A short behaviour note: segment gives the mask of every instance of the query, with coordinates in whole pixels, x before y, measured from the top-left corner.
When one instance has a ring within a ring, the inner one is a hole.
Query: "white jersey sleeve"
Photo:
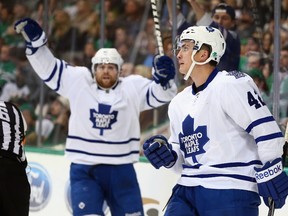
[[[35,54],[31,55],[27,55],[28,60],[35,71],[44,82],[47,85],[53,90],[62,95],[69,98],[74,94],[74,91],[78,91],[77,86],[81,86],[84,83],[91,84],[93,81],[90,71],[85,67],[75,67],[70,65],[63,60],[58,59],[54,57],[54,56],[47,46],[44,46],[39,48]]]
[[[175,83],[176,82],[172,81],[169,82],[171,87],[166,89],[162,89],[164,88],[159,84],[157,84],[153,81],[149,79],[143,77],[139,75],[131,75],[129,76],[120,80],[125,83],[129,83],[128,89],[129,88],[131,92],[132,91],[136,91],[135,92],[138,96],[139,97],[133,99],[135,100],[139,100],[140,106],[140,111],[142,111],[158,107],[167,103],[171,101],[171,99],[175,96],[177,92],[177,88]]]
[[[281,132],[277,123],[266,105],[263,100],[260,92],[258,88],[254,82],[249,76],[243,74],[244,77],[238,80],[236,79],[233,80],[234,82],[225,83],[223,87],[222,104],[224,109],[229,117],[238,125],[242,128],[250,135],[254,138],[258,148],[258,153],[261,160],[263,164],[276,158],[281,156],[283,152],[283,146],[284,142],[282,132]],[[234,76],[233,73],[241,74],[242,73],[236,72],[231,72],[226,76]]]

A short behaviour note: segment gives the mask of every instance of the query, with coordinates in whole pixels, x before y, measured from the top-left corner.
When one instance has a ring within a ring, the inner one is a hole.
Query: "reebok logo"
[[[283,169],[282,170],[282,165],[281,161],[279,162],[273,166],[266,169],[262,171],[258,172],[255,173],[255,176],[257,183],[261,183],[266,182],[272,179],[281,174]]]

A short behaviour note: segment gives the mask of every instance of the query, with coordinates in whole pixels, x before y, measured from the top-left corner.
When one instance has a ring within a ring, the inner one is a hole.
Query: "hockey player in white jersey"
[[[249,76],[237,71],[218,71],[216,66],[224,53],[226,44],[220,31],[212,27],[200,26],[186,28],[181,35],[176,51],[180,73],[193,80],[193,84],[182,91],[171,101],[168,111],[170,121],[171,135],[168,140],[161,135],[153,136],[143,144],[144,153],[153,166],[158,169],[162,166],[173,169],[181,175],[175,187],[164,216],[181,216],[185,215],[194,216],[255,216],[259,215],[260,195],[264,200],[266,205],[269,206],[269,200],[274,199],[275,208],[280,208],[284,205],[288,192],[288,178],[282,167],[281,156],[283,152],[284,138],[276,122],[261,97],[258,89],[253,81]]]
[[[61,95],[69,99],[71,112],[69,123],[69,133],[67,138],[65,154],[71,162],[70,175],[72,206],[74,216],[93,215],[104,215],[102,208],[105,199],[113,216],[135,215],[144,216],[140,190],[133,165],[139,158],[140,129],[139,116],[141,111],[158,107],[169,102],[177,94],[177,88],[174,80],[175,70],[173,62],[168,56],[155,57],[153,80],[147,79],[139,75],[133,75],[120,79],[119,74],[123,60],[115,48],[100,48],[92,59],[92,77],[89,69],[85,67],[74,67],[62,60],[55,58],[46,45],[47,40],[44,32],[37,22],[29,18],[16,21],[15,30],[23,35],[27,46],[26,53],[27,57],[35,71],[47,85]]]

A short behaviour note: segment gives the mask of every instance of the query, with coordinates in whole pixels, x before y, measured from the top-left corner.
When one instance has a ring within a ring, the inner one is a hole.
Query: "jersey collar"
[[[192,87],[192,94],[195,95],[199,92],[205,89],[209,84],[215,77],[218,73],[219,72],[217,68],[215,68],[209,76],[205,83],[204,83],[200,86],[198,87],[197,88],[193,82]]]

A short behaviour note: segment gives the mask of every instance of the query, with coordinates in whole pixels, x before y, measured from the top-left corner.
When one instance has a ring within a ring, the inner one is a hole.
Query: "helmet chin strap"
[[[207,63],[211,60],[211,57],[210,57],[203,62],[196,62],[198,61],[194,60],[194,57],[196,53],[198,50],[193,50],[191,57],[192,63],[189,68],[189,69],[184,78],[184,80],[188,80],[188,79],[190,76],[196,64],[199,65],[203,65]]]
[[[193,61],[189,68],[189,69],[184,78],[184,80],[188,80],[188,78],[189,78],[196,63],[197,62]]]

